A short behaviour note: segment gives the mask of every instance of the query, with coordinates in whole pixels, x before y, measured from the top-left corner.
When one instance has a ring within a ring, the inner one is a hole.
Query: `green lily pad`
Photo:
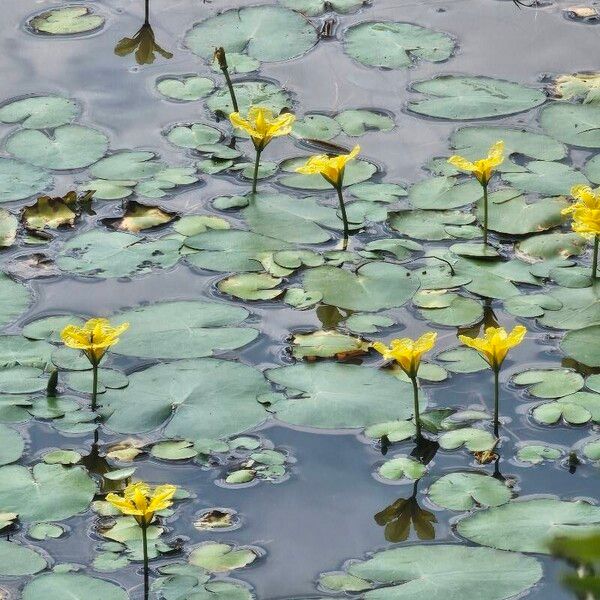
[[[279,0],[279,3],[288,8],[296,11],[308,16],[317,16],[332,11],[337,13],[346,14],[354,11],[364,4],[362,0]]]
[[[47,378],[44,374],[43,370],[32,367],[15,366],[15,367],[0,369],[0,393],[17,394],[21,394],[37,392],[44,390],[47,385]]]
[[[7,123],[18,123],[25,129],[46,129],[58,127],[69,123],[77,117],[80,111],[78,104],[72,100],[58,96],[33,96],[6,103],[0,109],[0,122]]]
[[[48,133],[31,129],[18,130],[6,139],[5,147],[8,152],[17,158],[36,166],[56,170],[65,170],[76,169],[89,166],[99,160],[105,153],[108,147],[108,140],[105,135],[96,130],[78,125],[63,125]]]
[[[266,370],[265,375],[269,380],[287,389],[287,399],[276,402],[270,409],[276,413],[277,418],[288,423],[320,428],[346,428],[363,427],[397,418],[408,419],[412,414],[412,385],[400,381],[386,372],[373,369],[367,369],[354,365],[321,362],[313,364],[302,364]],[[377,389],[377,395],[374,399],[369,390]]]
[[[55,572],[41,575],[26,585],[22,594],[22,600],[63,600],[67,597],[71,600],[128,600],[129,596],[125,590],[113,583],[78,573],[61,573]]]
[[[19,544],[5,540],[0,540],[0,576],[7,577],[20,577],[34,574],[46,568],[47,566],[46,560],[35,550]]]
[[[8,368],[17,366],[32,367],[45,370],[50,363],[53,346],[43,341],[32,341],[17,335],[9,335],[5,336],[0,336],[0,368]]]
[[[185,102],[194,101],[207,96],[214,90],[214,82],[208,78],[195,75],[188,75],[179,77],[169,76],[159,79],[156,84],[156,88],[159,93],[168,98]]]
[[[355,333],[376,333],[380,328],[393,326],[395,320],[383,315],[357,313],[350,316],[345,322],[345,326],[351,331]]]
[[[562,303],[562,308],[555,311],[548,311],[540,319],[540,323],[548,327],[572,330],[587,328],[600,323],[600,284],[595,284],[590,287],[569,289],[565,288],[552,289],[550,295]],[[577,353],[572,344],[579,336],[580,341],[588,337],[593,341],[593,337],[589,335],[595,333],[591,330],[585,333],[576,334],[574,332],[562,342],[563,349],[570,354],[573,350]],[[598,361],[598,355],[594,358],[586,354],[589,346],[582,345],[579,352],[585,354],[589,360]]]
[[[82,459],[82,455],[80,453],[73,450],[56,450],[45,453],[42,459],[46,464],[55,464],[70,465],[77,464]]]
[[[548,543],[557,536],[580,536],[600,532],[600,507],[594,506],[582,501],[561,501],[557,499],[539,499],[513,501],[507,504],[475,513],[461,520],[457,528],[460,535],[475,543],[504,550],[540,553],[545,554],[549,553]]]
[[[190,553],[189,558],[190,564],[200,567],[211,573],[227,572],[236,569],[242,568],[252,563],[257,557],[256,552],[249,548],[243,547],[234,547],[223,543],[209,542],[197,547]]]
[[[395,598],[406,600],[418,600],[424,598],[431,600],[440,600],[476,598],[480,600],[505,600],[520,595],[538,582],[543,576],[542,566],[535,558],[513,553],[503,552],[486,548],[459,545],[421,544],[391,549],[377,553],[367,561],[350,564],[348,574],[374,583],[375,589],[364,594],[366,600],[389,600]],[[427,576],[422,575],[426,564]],[[381,584],[381,588],[377,590],[377,584]]]
[[[245,54],[234,52],[228,52],[226,56],[229,74],[241,73],[249,73],[258,70],[260,67],[260,61]],[[214,58],[211,67],[213,71],[221,73],[221,69],[218,60]]]
[[[132,234],[121,232],[107,232],[97,229],[72,238],[63,246],[56,259],[56,264],[61,270],[79,275],[93,277],[125,277],[149,272],[154,268],[168,268],[178,262],[181,243],[175,239],[161,239],[154,241],[146,241],[142,238]]]
[[[398,442],[414,437],[416,430],[415,424],[410,421],[388,421],[390,422],[379,423],[366,428],[364,433],[368,438],[379,439],[386,435],[390,442]]]
[[[561,342],[560,347],[565,354],[579,362],[592,367],[600,367],[600,345],[597,338],[600,334],[600,324],[575,330],[568,332]]]
[[[360,592],[370,589],[374,586],[369,582],[360,578],[341,572],[323,573],[319,578],[319,586],[329,590],[337,592],[341,591],[350,592]]]
[[[358,338],[338,332],[334,330],[321,330],[305,334],[294,334],[292,341],[292,355],[297,359],[317,357],[328,358],[340,355],[351,355],[362,354],[368,351],[369,344]]]
[[[185,440],[180,441],[165,441],[154,444],[151,451],[151,455],[157,458],[165,460],[184,460],[196,457],[199,452],[194,448],[194,444]]]
[[[298,57],[310,50],[317,41],[317,34],[313,26],[299,14],[282,7],[261,5],[229,10],[208,18],[197,24],[186,34],[185,43],[193,52],[206,60],[212,60],[215,48],[223,47],[226,52],[244,53],[259,60],[268,62],[287,60]]]
[[[583,388],[584,384],[584,379],[580,374],[568,369],[550,369],[546,370],[529,370],[519,373],[513,377],[513,382],[518,385],[527,385],[529,394],[538,398],[556,398],[572,394]]]
[[[21,456],[25,447],[25,442],[19,433],[14,429],[6,425],[0,424],[0,466],[9,464],[18,460]]]
[[[503,179],[514,187],[524,192],[541,194],[551,196],[568,195],[573,186],[581,184],[589,184],[585,176],[568,165],[559,162],[541,161],[532,161],[526,164],[527,171],[515,173],[503,173]]]
[[[218,283],[218,288],[222,293],[245,300],[271,300],[282,294],[283,290],[276,288],[282,282],[281,278],[274,277],[267,273],[241,273],[222,280]]]
[[[410,101],[408,105],[410,111],[427,116],[453,120],[462,120],[495,117],[522,112],[543,104],[547,98],[542,91],[512,82],[484,77],[470,77],[450,75],[443,75],[413,85],[412,90],[431,97],[426,99]]]
[[[453,293],[447,293],[442,295],[447,299],[447,306],[428,308],[420,308],[419,311],[425,319],[434,323],[449,326],[466,326],[480,321],[483,317],[483,309],[479,301]]]
[[[546,460],[555,460],[561,457],[561,451],[555,448],[549,446],[533,444],[528,444],[520,448],[517,453],[517,459],[523,462],[535,464],[539,464]]]
[[[468,450],[473,452],[480,451],[484,451],[493,448],[496,439],[489,432],[479,429],[469,427],[448,431],[442,434],[439,439],[440,448],[447,450],[453,450],[459,448],[464,445]]]
[[[197,267],[210,270],[223,272],[234,271],[242,272],[263,271],[261,260],[276,251],[291,249],[293,246],[281,240],[246,231],[230,230],[212,230],[185,239],[185,246],[199,251],[186,256],[187,261]]]
[[[62,536],[65,532],[62,526],[52,523],[36,523],[28,528],[28,536],[33,539],[37,540],[56,539]]]
[[[242,307],[210,302],[192,301],[175,301],[146,305],[130,310],[121,312],[114,316],[115,322],[128,322],[130,327],[117,344],[110,349],[117,354],[147,358],[184,359],[212,356],[216,351],[236,349],[253,341],[258,335],[258,330],[239,326],[249,315],[248,311]]]
[[[6,202],[25,199],[42,192],[52,184],[53,178],[47,171],[20,161],[8,158],[0,157],[0,202]]]
[[[365,183],[354,184],[348,188],[348,192],[357,199],[373,202],[384,202],[388,203],[395,202],[399,198],[407,195],[407,191],[400,185],[388,183],[384,183],[364,182]]]
[[[454,132],[451,138],[451,147],[469,160],[476,160],[487,155],[489,148],[498,140],[502,140],[505,144],[504,153],[507,157],[513,154],[520,154],[539,161],[553,161],[562,159],[567,155],[566,146],[549,136],[520,129],[495,126],[469,126],[461,128]],[[498,171],[510,170],[510,165],[503,169],[504,165],[499,165]]]
[[[520,242],[516,247],[518,255],[524,255],[529,258],[544,259],[567,258],[574,255],[579,255],[584,251],[587,242],[583,237],[575,233],[551,233],[532,236]]]
[[[288,108],[292,106],[292,99],[288,92],[282,89],[278,86],[268,81],[245,81],[232,84],[234,89],[240,112],[245,114],[252,105],[262,106],[271,109],[275,114],[279,114],[284,108]],[[228,89],[226,87],[220,89],[215,92],[207,99],[206,104],[211,111],[228,115],[233,111],[233,107]]]
[[[200,123],[192,123],[194,124],[176,126],[169,131],[166,138],[173,144],[179,147],[193,149],[198,149],[205,145],[218,143],[221,138],[222,134],[218,129],[211,126]]]
[[[44,12],[32,18],[29,22],[30,27],[37,33],[53,35],[71,35],[90,32],[98,29],[104,25],[105,19],[101,15],[95,14],[89,7],[82,5],[68,6],[55,8]]]
[[[475,216],[456,210],[437,211],[427,210],[416,210],[412,209],[390,213],[390,224],[393,229],[407,236],[415,239],[436,241],[458,237],[463,237],[462,231],[466,232],[470,224],[475,221]],[[477,229],[477,236],[480,234]]]
[[[119,389],[127,386],[128,382],[127,376],[120,372],[112,369],[108,369],[100,368],[98,372],[98,393],[103,393],[108,389]],[[65,386],[81,393],[92,393],[93,388],[92,379],[89,372],[85,371],[72,371],[64,374],[63,379]]]
[[[563,102],[553,102],[542,110],[540,120],[542,127],[547,134],[558,140],[571,145],[589,148],[600,148],[600,107],[596,104],[574,104]]]
[[[512,495],[510,489],[502,482],[490,476],[476,472],[456,472],[445,475],[434,482],[430,487],[428,493],[431,500],[439,506],[457,511],[469,510],[476,506],[499,506],[508,502]]]
[[[156,161],[156,153],[145,151],[132,151],[126,150],[117,152],[106,157],[96,163],[90,170],[92,176],[108,180],[132,180],[136,181],[153,176],[163,168],[163,163]]]
[[[103,397],[103,404],[110,415],[106,422],[111,430],[121,433],[139,433],[151,431],[166,423],[164,434],[166,438],[195,441],[204,438],[215,439],[238,434],[262,423],[269,416],[258,400],[272,391],[260,372],[243,364],[213,359],[197,359],[158,365],[129,375],[129,386],[121,390],[108,390]],[[162,384],[169,380],[168,387]]]
[[[410,189],[408,198],[414,208],[423,209],[431,209],[436,210],[457,208],[474,203],[482,197],[481,185],[476,181],[459,182],[456,177],[436,177],[424,180],[416,184]]]
[[[600,440],[596,440],[587,443],[584,445],[583,450],[584,455],[589,459],[595,461],[600,460]]]
[[[331,140],[341,132],[341,127],[339,123],[330,116],[319,114],[306,114],[303,118],[296,121],[293,125],[293,135],[302,138],[308,139]]]
[[[18,512],[20,520],[40,522],[59,521],[68,518],[85,510],[89,505],[96,491],[96,484],[82,467],[65,467],[61,465],[48,465],[40,462],[31,469],[17,465],[9,465],[0,468],[0,504],[4,509]]]
[[[225,479],[225,483],[232,485],[236,485],[241,484],[248,483],[254,480],[256,476],[255,471],[250,469],[240,469],[228,474],[228,475]]]
[[[506,311],[515,316],[522,317],[538,317],[543,315],[546,310],[558,310],[562,307],[562,303],[556,299],[546,294],[527,294],[529,295],[516,296],[506,299],[504,303],[504,307]]]
[[[447,60],[452,54],[456,43],[449,35],[409,23],[386,21],[388,22],[363,22],[349,28],[346,32],[344,40],[346,53],[365,66],[381,67],[391,69],[409,68],[415,60],[425,60],[431,62],[439,62]]]
[[[362,109],[356,110],[346,110],[336,115],[335,119],[340,125],[346,135],[357,137],[362,135],[369,131],[391,131],[395,125],[393,118],[385,113]]]
[[[94,179],[78,187],[79,191],[94,191],[94,199],[103,200],[113,200],[126,198],[133,193],[133,188],[136,184],[136,180],[112,180]]]
[[[388,480],[399,480],[407,478],[414,480],[420,479],[425,474],[426,466],[416,460],[406,456],[401,456],[389,460],[382,464],[378,471],[381,477]]]
[[[400,265],[378,262],[373,262],[362,266],[354,273],[337,267],[323,266],[308,270],[304,275],[303,284],[305,290],[310,294],[322,294],[324,303],[353,311],[377,311],[382,309],[398,307],[404,305],[418,289],[419,283],[416,277],[410,276],[410,272]]]

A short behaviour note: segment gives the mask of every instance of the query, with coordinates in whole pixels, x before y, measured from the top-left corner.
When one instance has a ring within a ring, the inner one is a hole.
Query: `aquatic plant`
[[[465,345],[478,351],[484,360],[488,363],[494,374],[494,433],[498,438],[499,420],[499,374],[501,366],[511,348],[518,346],[523,340],[528,330],[523,325],[516,325],[509,334],[503,327],[490,327],[486,328],[484,337],[474,338],[464,335],[459,335],[460,341]]]
[[[172,504],[172,500],[177,488],[168,484],[158,486],[153,489],[146,483],[141,481],[127,485],[122,496],[111,492],[106,496],[106,500],[125,515],[133,516],[141,529],[142,535],[144,574],[144,598],[147,600],[149,592],[149,567],[147,531],[148,527],[152,522],[156,512],[169,508]]]
[[[504,142],[500,140],[490,147],[486,158],[479,159],[472,162],[462,156],[454,155],[448,159],[448,163],[461,170],[471,173],[475,177],[482,187],[483,191],[484,215],[484,221],[483,225],[484,231],[483,244],[487,247],[488,239],[488,185],[494,173],[494,169],[504,161]]]
[[[275,117],[272,110],[268,108],[252,105],[248,111],[247,118],[242,117],[239,112],[233,112],[228,116],[233,126],[244,131],[250,135],[256,151],[256,156],[253,176],[252,193],[255,194],[257,190],[257,180],[261,154],[274,137],[278,137],[287,135],[291,132],[295,117],[292,113],[283,113]]]
[[[93,375],[92,398],[92,410],[95,410],[98,390],[98,371],[99,365],[107,350],[119,341],[119,336],[129,328],[129,323],[123,323],[116,327],[112,327],[108,319],[102,318],[89,319],[83,326],[68,324],[61,332],[61,338],[65,345],[74,349],[82,350],[92,365]]]
[[[350,153],[332,156],[326,155],[316,155],[309,158],[305,165],[295,168],[296,172],[309,175],[316,174],[320,174],[329,183],[334,187],[337,192],[344,229],[343,250],[347,249],[349,233],[349,227],[345,204],[342,192],[345,169],[346,165],[349,161],[354,160],[360,151],[360,146],[356,145]]]
[[[588,186],[578,185],[571,188],[571,194],[577,201],[568,207],[562,210],[562,214],[567,214],[572,215],[572,230],[587,239],[591,239],[593,244],[593,254],[591,272],[592,278],[597,278],[598,254],[600,238],[600,187],[594,191]]]
[[[231,79],[225,51],[223,47],[215,48],[214,54],[214,58],[222,72],[224,76],[228,89],[231,99],[232,104],[235,112],[239,112],[239,109],[235,92]]]
[[[380,353],[386,359],[392,359],[397,363],[410,379],[413,387],[414,415],[416,430],[416,438],[418,442],[422,437],[418,393],[418,372],[422,356],[433,348],[438,334],[434,332],[427,332],[416,340],[408,338],[396,339],[392,340],[389,347],[380,342],[373,343],[372,347]]]

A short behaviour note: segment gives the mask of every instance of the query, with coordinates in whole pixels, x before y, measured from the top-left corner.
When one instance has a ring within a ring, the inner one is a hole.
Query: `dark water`
[[[275,484],[265,482],[234,489],[215,484],[220,472],[185,463],[179,464],[147,459],[137,462],[136,477],[179,484],[196,494],[196,500],[183,503],[169,523],[172,536],[187,539],[191,545],[211,538],[264,548],[266,555],[233,576],[252,585],[258,598],[286,598],[320,595],[315,582],[321,572],[339,569],[345,561],[390,546],[372,516],[398,498],[410,496],[412,484],[383,484],[372,476],[383,457],[355,432],[314,432],[272,423],[259,432],[296,459],[287,479]],[[389,134],[370,133],[360,139],[364,156],[379,164],[389,182],[412,183],[426,176],[421,167],[432,157],[447,153],[447,140],[457,123],[420,118],[405,111],[409,83],[441,73],[486,75],[535,85],[546,74],[581,71],[597,67],[599,27],[565,20],[561,10],[571,2],[556,2],[544,8],[519,10],[508,0],[467,0],[423,1],[373,0],[372,5],[353,15],[335,16],[337,32],[361,20],[402,20],[445,31],[458,39],[458,53],[449,63],[420,63],[418,69],[386,71],[361,67],[344,54],[338,41],[325,40],[303,58],[287,63],[263,63],[259,76],[275,80],[293,93],[302,111],[337,111],[359,107],[385,108],[395,114],[396,128]],[[197,72],[219,80],[200,60],[183,47],[182,39],[190,24],[226,8],[252,3],[190,0],[152,0],[152,20],[158,41],[176,56],[142,68],[112,54],[115,41],[136,31],[142,19],[143,3],[134,0],[88,2],[108,20],[102,32],[63,40],[34,36],[22,29],[28,15],[56,5],[45,1],[3,0],[0,44],[0,76],[4,98],[52,92],[75,98],[84,106],[80,122],[100,129],[109,136],[112,149],[137,148],[157,151],[166,162],[182,163],[182,152],[169,144],[161,133],[169,123],[210,120],[201,103],[169,103],[154,90],[154,81],[162,75]],[[107,314],[126,306],[171,299],[194,299],[216,296],[215,285],[222,276],[181,265],[130,280],[87,280],[68,277],[34,280],[35,304],[11,331],[34,318],[55,313]],[[584,464],[572,475],[564,465],[548,463],[528,468],[514,461],[516,443],[543,440],[567,449],[589,434],[589,427],[556,426],[550,430],[530,422],[523,391],[504,385],[502,403],[506,420],[499,468],[504,476],[514,478],[518,495],[555,494],[564,499],[595,497],[598,471]],[[314,311],[292,311],[279,304],[253,303],[250,308],[263,335],[240,352],[223,355],[264,369],[291,362],[286,349],[290,331],[320,327]],[[56,561],[90,565],[101,539],[93,533],[94,514],[68,519],[69,536],[37,544]],[[491,407],[491,373],[455,376],[444,383],[426,386],[434,406]],[[525,343],[514,352],[503,373],[504,382],[523,368],[559,366],[561,358],[556,337],[528,322],[530,333]],[[418,490],[419,503],[437,515],[436,540],[459,540],[451,525],[458,514],[429,505],[423,492],[439,474],[476,466],[467,452],[438,453]],[[246,192],[237,179],[202,176],[203,183],[158,203],[179,212],[213,211],[208,201],[219,195]],[[236,509],[243,525],[233,532],[197,532],[189,525],[202,509],[217,506]],[[59,446],[65,440],[43,424],[23,426],[31,443],[23,460],[33,464],[43,448]],[[569,597],[556,581],[561,567],[542,557],[545,579],[527,598],[553,600]],[[388,332],[415,335],[425,326],[408,308],[392,310],[400,325]],[[139,584],[136,564],[102,576],[130,587]],[[57,175],[55,189],[61,193],[86,180],[83,172]],[[535,125],[536,110],[495,121],[505,125]],[[268,148],[273,158],[299,153],[290,139]],[[98,219],[119,214],[119,202],[99,202]],[[456,331],[439,327],[440,347],[456,345]],[[70,436],[67,443],[82,451],[91,444],[90,436]],[[0,582],[17,597],[21,581]],[[388,231],[381,225],[362,235],[366,239]],[[496,313],[505,326],[514,324],[513,316]],[[580,165],[584,152],[572,152],[572,162]],[[23,250],[5,252],[6,262]],[[495,466],[481,467],[491,474]]]

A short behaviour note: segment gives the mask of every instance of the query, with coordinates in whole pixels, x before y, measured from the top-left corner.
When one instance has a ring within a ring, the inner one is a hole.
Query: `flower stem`
[[[234,111],[232,112],[239,112],[239,109],[235,92],[229,73],[228,68],[223,66],[222,71],[225,78],[228,89],[233,107]]]
[[[414,416],[416,431],[416,437],[417,441],[422,440],[421,425],[420,415],[419,408],[418,381],[416,375],[411,378],[413,389],[414,411]]]
[[[499,436],[499,369],[494,369],[494,434],[497,439]]]
[[[483,187],[484,212],[484,224],[483,243],[486,247],[488,243],[488,218],[489,214],[488,205],[488,186],[486,183]]]
[[[258,173],[260,164],[260,160],[262,149],[256,148],[256,158],[254,168],[253,180],[252,189],[252,193],[256,195],[257,189]]]
[[[145,19],[144,23],[147,24],[149,24],[149,6],[150,0],[145,0]]]
[[[598,261],[598,257],[600,241],[600,234],[596,234],[594,237],[593,253],[592,270],[592,279],[595,279],[597,276]]]
[[[144,582],[144,600],[148,600],[149,594],[149,570],[148,557],[147,534],[147,524],[141,524],[142,533],[143,553]]]
[[[344,233],[342,250],[346,250],[348,245],[349,229],[347,215],[343,195],[342,188],[341,184],[336,187],[340,209],[343,221]]]
[[[92,364],[93,378],[92,392],[91,407],[92,411],[96,411],[97,400],[98,388],[98,364],[99,363],[95,362]]]

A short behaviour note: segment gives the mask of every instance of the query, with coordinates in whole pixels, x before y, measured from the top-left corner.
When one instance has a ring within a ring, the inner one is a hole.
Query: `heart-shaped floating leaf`
[[[0,423],[0,466],[9,464],[18,460],[21,456],[25,447],[25,443],[19,432],[12,428]]]
[[[207,96],[214,90],[214,82],[208,78],[195,75],[188,75],[180,77],[167,76],[157,81],[156,88],[162,95],[168,98],[185,102],[194,101]]]
[[[17,512],[21,521],[58,521],[68,518],[85,510],[88,506],[97,490],[94,482],[82,467],[65,467],[61,465],[49,465],[40,462],[31,469],[17,465],[9,465],[0,468],[0,505],[7,510]]]
[[[232,546],[223,543],[209,542],[196,548],[190,553],[189,560],[190,564],[200,567],[211,573],[217,573],[230,571],[234,569],[242,568],[253,562],[257,557],[256,552],[249,548]]]
[[[240,433],[258,425],[266,419],[268,414],[258,400],[270,394],[271,390],[260,372],[243,364],[213,359],[197,359],[158,365],[130,375],[128,388],[120,390],[108,390],[103,397],[103,404],[111,414],[107,421],[107,427],[121,433],[138,433],[150,431],[167,423],[164,436],[174,439],[198,440],[203,438],[216,439]],[[170,381],[168,386],[163,385],[165,381]]]
[[[43,574],[27,584],[23,591],[22,600],[63,600],[67,597],[71,600],[129,600],[129,594],[122,588],[113,583],[78,573],[65,573],[55,572]]]
[[[395,125],[393,118],[389,115],[382,112],[377,112],[370,110],[361,109],[357,110],[346,110],[336,115],[335,120],[341,125],[342,129],[347,135],[356,137],[364,134],[368,131],[389,131],[393,129]]]
[[[123,150],[110,155],[97,162],[90,170],[92,176],[107,180],[132,180],[137,181],[153,176],[163,168],[164,164],[156,160],[156,153],[145,151],[137,151]]]
[[[381,477],[388,480],[399,480],[407,478],[414,480],[420,479],[425,473],[427,467],[415,459],[405,456],[399,456],[391,459],[382,464],[378,471]]]
[[[572,502],[546,498],[515,501],[500,506],[477,512],[461,520],[458,524],[458,532],[467,539],[476,543],[504,550],[549,554],[548,543],[554,538],[560,536],[580,536],[600,532],[600,508],[583,501]]]
[[[135,233],[171,222],[175,217],[174,213],[169,213],[155,206],[149,206],[133,202],[128,202],[125,214],[120,218],[104,220],[109,224],[118,229]]]
[[[460,182],[454,177],[435,177],[433,178],[424,180],[414,185],[410,190],[408,198],[411,203],[415,208],[422,209],[432,209],[437,210],[458,208],[475,202],[482,196],[481,185],[476,181]]]
[[[439,438],[440,447],[446,450],[455,450],[463,445],[472,452],[489,450],[494,447],[495,439],[490,432],[479,429],[469,427],[445,432]]]
[[[540,118],[541,125],[546,133],[554,138],[571,145],[589,148],[600,148],[600,106],[596,104],[575,104],[563,102],[554,102],[546,107],[542,112]]]
[[[0,202],[6,202],[16,200],[20,200],[31,197],[47,188],[52,184],[53,178],[47,171],[20,161],[8,158],[0,157]]]
[[[234,83],[233,85],[240,112],[246,114],[251,105],[259,105],[270,109],[277,114],[281,112],[284,108],[288,108],[292,106],[292,101],[291,97],[287,91],[268,81],[243,81],[245,82]],[[233,111],[233,107],[230,94],[227,88],[221,88],[211,95],[206,102],[207,107],[213,112],[228,115]]]
[[[0,576],[7,577],[21,577],[34,574],[44,569],[47,565],[46,561],[39,553],[32,549],[16,543],[5,540],[0,540]]]
[[[266,375],[269,380],[288,389],[288,400],[278,400],[271,408],[279,419],[289,423],[320,428],[344,428],[363,427],[397,418],[406,419],[412,415],[412,386],[397,379],[391,374],[373,369],[366,369],[355,365],[330,363],[324,363],[303,364],[266,370]],[[377,388],[377,395],[374,399],[369,391]],[[426,400],[421,393],[423,406]]]
[[[479,235],[479,229],[469,226],[476,220],[473,215],[456,210],[437,211],[429,210],[417,210],[413,209],[390,213],[390,225],[395,230],[414,239],[434,241],[459,237],[471,237]]]
[[[283,290],[275,288],[282,282],[282,279],[274,277],[267,273],[243,273],[231,276],[219,282],[218,289],[223,293],[245,300],[271,300],[282,294]]]
[[[561,350],[569,357],[585,365],[593,367],[600,367],[600,324],[569,331],[560,344]]]
[[[78,104],[72,100],[58,96],[33,96],[6,103],[0,110],[0,121],[4,123],[18,123],[26,129],[46,129],[58,127],[69,123],[77,117],[80,111]]]
[[[529,110],[545,102],[547,98],[542,91],[512,82],[484,77],[472,77],[445,75],[414,84],[412,90],[430,96],[428,99],[410,101],[408,107],[413,112],[427,116],[455,120],[462,120],[501,116]]]
[[[334,330],[322,330],[304,334],[297,333],[293,336],[292,343],[292,354],[296,359],[320,357],[325,358],[337,356],[340,357],[353,356],[363,354],[368,351],[369,344],[358,338],[341,333]]]
[[[288,60],[304,54],[317,42],[317,34],[313,26],[299,14],[282,7],[264,5],[229,10],[211,17],[197,24],[186,34],[185,43],[194,53],[207,60],[212,59],[215,47],[223,47],[227,53],[232,52],[245,53],[261,61],[275,61]]]
[[[518,554],[478,547],[469,547],[461,545],[419,544],[379,552],[365,562],[353,562],[347,569],[349,574],[364,580],[373,582],[375,589],[364,594],[365,600],[387,600],[391,598],[441,600],[475,598],[479,600],[505,600],[519,595],[537,583],[543,575],[542,565],[534,558]],[[424,564],[428,573],[424,577]]]
[[[88,166],[99,160],[105,153],[108,147],[108,140],[105,135],[96,130],[78,125],[63,125],[48,133],[37,130],[19,130],[8,137],[5,144],[6,150],[17,158],[39,167],[57,170],[65,170],[76,169]]]
[[[570,166],[562,163],[546,161],[532,161],[526,164],[527,171],[515,173],[507,173],[503,174],[503,179],[516,188],[525,192],[532,193],[537,193],[550,196],[568,195],[572,187],[576,185],[586,185],[589,183],[584,175],[574,169]]]
[[[387,22],[363,22],[349,28],[345,35],[345,50],[352,57],[364,65],[394,69],[411,67],[413,60],[421,59],[431,62],[440,62],[446,60],[451,56],[455,46],[454,41],[449,35],[409,23],[385,21]]]
[[[527,385],[529,394],[538,398],[556,398],[572,394],[580,390],[584,385],[583,377],[579,374],[569,369],[550,369],[546,370],[529,370],[519,373],[513,377],[513,382],[518,385]]]
[[[402,306],[412,297],[419,287],[419,280],[403,267],[399,265],[380,262],[373,262],[362,266],[355,273],[339,268],[327,266],[318,267],[307,271],[304,276],[303,285],[306,291],[310,293],[321,293],[325,303],[342,308],[358,311],[377,311],[382,309]]]
[[[504,504],[510,500],[512,495],[510,490],[502,481],[478,472],[457,472],[445,475],[434,482],[429,489],[428,495],[433,502],[442,507],[458,511],[470,510],[475,506],[498,506]]]
[[[308,139],[329,140],[338,135],[341,131],[341,127],[339,123],[330,116],[319,114],[307,114],[301,119],[296,120],[293,125],[293,135],[302,138]]]
[[[533,444],[528,444],[520,448],[517,453],[517,459],[523,462],[534,464],[539,464],[546,460],[557,460],[562,454],[560,450],[549,446]]]
[[[93,13],[91,9],[83,5],[75,5],[56,8],[42,13],[32,18],[28,23],[34,32],[42,34],[57,35],[70,35],[94,31],[101,27],[105,21],[104,17]]]

